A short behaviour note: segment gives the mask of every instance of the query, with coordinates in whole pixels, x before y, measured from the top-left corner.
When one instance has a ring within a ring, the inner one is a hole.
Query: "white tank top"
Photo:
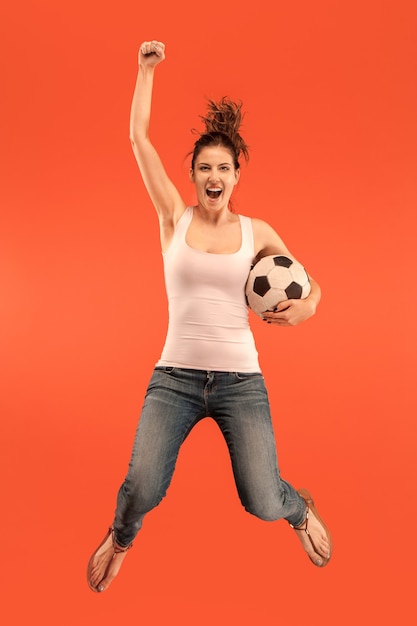
[[[242,239],[240,250],[232,254],[216,254],[204,252],[190,247],[186,242],[186,234],[193,216],[193,207],[188,207],[178,222],[169,249],[163,254],[165,282],[168,300],[169,320],[167,336],[161,357],[156,365],[217,371],[260,372],[257,352],[248,319],[248,309],[245,297],[245,285],[255,253],[251,218],[239,215]]]

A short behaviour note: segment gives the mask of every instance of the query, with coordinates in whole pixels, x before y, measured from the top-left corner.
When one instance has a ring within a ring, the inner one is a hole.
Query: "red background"
[[[253,3],[135,2],[24,0],[1,9],[1,299],[2,561],[3,623],[71,626],[136,622],[153,626],[168,624],[388,624],[413,622],[415,577],[416,303],[415,278],[417,99],[416,5],[413,0],[310,1]],[[207,97],[241,97],[247,111],[243,134],[252,148],[250,165],[244,168],[235,199],[236,210],[268,220],[323,288],[323,299],[317,317],[294,329],[271,328],[253,316],[253,326],[271,399],[283,477],[311,490],[334,534],[334,558],[323,572],[312,567],[286,523],[266,524],[244,513],[237,499],[224,443],[210,419],[200,424],[185,444],[168,497],[149,517],[117,580],[105,595],[91,594],[84,579],[87,560],[112,519],[117,488],[124,476],[145,388],[163,342],[167,319],[156,218],[140,179],[129,144],[128,125],[140,41],[155,38],[167,43],[167,61],[158,69],[151,133],[171,176],[189,202],[193,201],[186,158]]]

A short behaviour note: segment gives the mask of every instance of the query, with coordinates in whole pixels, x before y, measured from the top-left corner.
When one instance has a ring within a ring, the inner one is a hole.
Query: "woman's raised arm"
[[[155,67],[165,59],[165,47],[163,43],[157,41],[143,42],[140,48],[138,57],[139,65],[138,74],[132,103],[130,121],[130,137],[133,149],[144,183],[160,219],[162,231],[171,230],[185,209],[185,204],[176,188],[168,176],[157,152],[150,140],[149,131],[154,73]]]

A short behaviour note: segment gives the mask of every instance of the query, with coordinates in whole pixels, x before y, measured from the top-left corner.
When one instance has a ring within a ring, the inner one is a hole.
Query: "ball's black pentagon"
[[[253,291],[262,298],[270,289],[270,284],[267,276],[260,276],[255,278],[253,285]]]
[[[293,260],[285,256],[281,255],[277,256],[275,256],[273,260],[275,265],[275,266],[279,266],[283,267],[288,268],[293,264]]]
[[[300,299],[302,294],[302,286],[295,282],[291,282],[285,290],[288,299]]]

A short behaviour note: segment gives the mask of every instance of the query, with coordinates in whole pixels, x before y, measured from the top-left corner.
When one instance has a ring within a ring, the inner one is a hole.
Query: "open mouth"
[[[206,194],[207,194],[209,198],[216,199],[221,195],[222,191],[222,189],[217,187],[213,187],[211,188],[207,188],[206,190]]]

